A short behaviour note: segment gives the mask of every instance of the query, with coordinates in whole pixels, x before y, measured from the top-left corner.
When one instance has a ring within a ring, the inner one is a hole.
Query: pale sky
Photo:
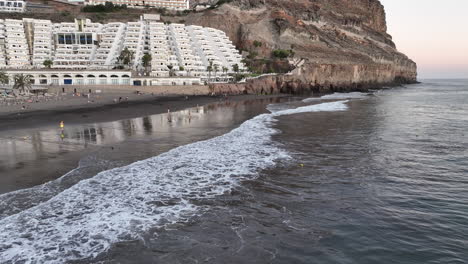
[[[468,78],[468,0],[380,0],[385,7],[387,18],[388,32],[392,35],[398,50],[406,54],[418,64],[418,77],[422,79],[425,78]]]

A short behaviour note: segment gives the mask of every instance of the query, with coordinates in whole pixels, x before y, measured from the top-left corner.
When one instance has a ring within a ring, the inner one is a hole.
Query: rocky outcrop
[[[398,83],[412,83],[417,81],[416,64],[402,53],[398,52],[387,30],[384,6],[377,0],[233,0],[214,9],[188,15],[185,19],[186,23],[212,27],[224,30],[239,49],[250,51],[254,51],[264,57],[270,57],[272,51],[278,49],[293,50],[295,59],[302,59],[303,63],[289,75],[282,75],[257,79],[251,82],[263,87],[265,91],[281,91],[286,92],[351,90],[374,86],[388,85]],[[247,83],[244,88],[249,91],[251,84]],[[262,42],[261,48],[253,43]]]

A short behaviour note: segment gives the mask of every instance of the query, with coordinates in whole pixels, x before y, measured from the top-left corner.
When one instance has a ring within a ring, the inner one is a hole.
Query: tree
[[[147,53],[143,55],[142,59],[142,63],[144,67],[146,72],[148,72],[148,67],[149,67],[151,63],[152,57],[150,54]]]
[[[169,76],[172,77],[176,74],[175,73],[174,66],[172,65],[167,65],[167,67],[169,70]]]
[[[108,2],[106,1],[104,5],[104,7],[108,10],[113,10],[115,7],[113,3],[112,2]]]
[[[19,93],[27,93],[31,87],[33,75],[27,75],[20,73],[22,74],[18,74],[14,75],[13,80],[14,82],[13,89],[17,89],[21,92]]]
[[[208,65],[207,70],[209,74],[209,81],[211,81],[211,73],[213,70],[213,62],[211,59],[209,62],[209,67]]]
[[[134,58],[134,52],[129,50],[128,47],[125,47],[121,52],[121,53],[118,58],[119,63],[120,63],[128,67],[131,63],[131,62]]]
[[[1,71],[0,72],[0,83],[6,85],[4,84],[8,84],[9,82],[9,77],[5,72]]]
[[[236,81],[238,79],[238,75],[240,68],[239,70],[239,65],[238,64],[234,64],[233,66],[233,70],[236,74]]]
[[[224,75],[227,76],[227,74],[229,70],[228,68],[223,66],[222,69]]]
[[[237,73],[239,72],[239,65],[238,64],[234,64],[233,67],[233,71]]]
[[[48,59],[49,60],[44,60],[43,65],[44,67],[45,65],[45,67],[50,69],[53,64],[53,61]]]
[[[216,63],[214,66],[215,78],[216,80],[217,74],[218,70],[219,72],[219,67]]]

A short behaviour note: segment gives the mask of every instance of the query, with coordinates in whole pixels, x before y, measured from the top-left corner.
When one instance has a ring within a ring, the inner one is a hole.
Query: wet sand
[[[182,96],[178,95],[168,96],[160,96],[148,94],[130,96],[128,101],[114,103],[113,99],[121,97],[125,98],[123,94],[107,94],[101,96],[100,101],[94,103],[88,104],[86,98],[69,98],[65,100],[57,102],[46,102],[38,103],[25,110],[21,110],[21,106],[5,106],[0,108],[0,131],[9,130],[38,127],[58,127],[61,120],[68,124],[79,124],[95,122],[103,122],[144,116],[161,113],[165,113],[169,110],[176,111],[186,108],[227,100],[234,101],[246,100],[260,98],[269,98],[273,96],[242,95],[226,97],[218,96]]]
[[[95,107],[86,107],[66,109],[61,108],[16,114],[0,115],[0,194],[39,185],[57,178],[80,166],[85,170],[77,180],[92,176],[101,171],[138,161],[167,151],[175,147],[224,134],[247,119],[265,111],[265,105],[281,100],[279,96],[258,96],[248,95],[225,98],[219,97],[197,96],[185,98],[185,96],[155,97]],[[167,120],[167,109],[171,109],[172,123]],[[65,121],[65,130],[59,129],[59,121]]]

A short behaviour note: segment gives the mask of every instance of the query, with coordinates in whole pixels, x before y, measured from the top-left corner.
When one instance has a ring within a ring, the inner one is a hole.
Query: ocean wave
[[[108,170],[113,167],[114,163],[104,160],[99,160],[92,156],[88,156],[80,161],[77,168],[74,169],[57,179],[31,188],[23,189],[3,194],[0,195],[0,220],[11,215],[15,214],[37,205],[46,201],[82,180],[93,176],[100,171]]]
[[[319,97],[313,97],[304,99],[303,102],[306,103],[314,102],[322,100],[328,100],[351,99],[362,99],[367,97],[369,95],[366,93],[356,92],[352,92],[350,93],[337,93],[326,95]]]
[[[255,178],[260,170],[276,166],[278,160],[290,159],[289,154],[271,140],[271,136],[279,132],[271,126],[276,121],[275,117],[300,113],[326,111],[341,111],[347,109],[346,100],[279,111],[271,114],[263,114],[245,122],[237,128],[222,136],[176,148],[161,155],[125,166],[102,172],[91,178],[83,180],[36,206],[6,217],[0,220],[0,263],[59,263],[86,258],[92,258],[105,251],[115,242],[138,239],[151,230],[187,220],[202,209],[192,203],[194,200],[212,198],[228,192],[243,180]]]

